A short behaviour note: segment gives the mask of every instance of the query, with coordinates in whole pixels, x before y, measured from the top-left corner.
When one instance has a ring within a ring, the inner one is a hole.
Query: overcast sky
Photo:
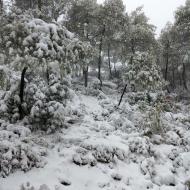
[[[174,18],[174,13],[177,8],[178,7],[185,4],[185,0],[123,0],[126,6],[126,8],[127,12],[131,12],[133,10],[137,7],[142,5],[144,6],[144,10],[146,14],[150,19],[150,22],[156,26],[157,28],[157,29],[156,33],[159,34],[161,30],[165,25],[168,21],[169,21],[173,22]],[[98,0],[98,2],[102,2],[105,0]]]

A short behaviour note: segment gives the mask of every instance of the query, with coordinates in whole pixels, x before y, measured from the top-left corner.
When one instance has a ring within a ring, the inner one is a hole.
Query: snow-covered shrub
[[[73,162],[77,165],[81,165],[79,166],[83,165],[87,165],[89,161],[88,160],[86,157],[78,154],[75,154],[73,157]]]
[[[62,127],[64,124],[64,113],[66,102],[69,97],[69,92],[70,92],[68,84],[60,79],[59,75],[55,73],[55,69],[53,72],[49,69],[49,84],[41,77],[30,72],[26,74],[26,83],[24,91],[24,96],[22,104],[26,124],[31,124],[31,130],[38,129],[49,131],[53,131],[58,128]],[[17,81],[17,84],[12,86],[10,90],[5,92],[4,97],[0,100],[1,104],[0,109],[0,113],[1,117],[13,123],[17,122],[20,118],[19,111],[20,100],[19,93],[19,84]]]
[[[123,180],[122,179],[122,175],[118,173],[112,173],[111,176],[114,180],[119,181]]]
[[[46,154],[46,150],[42,148],[41,149],[37,149],[33,146],[34,142],[30,140],[29,139],[28,137],[31,133],[30,129],[26,127],[18,125],[14,125],[4,122],[6,121],[1,120],[0,125],[0,175],[1,177],[5,177],[16,170],[20,169],[24,171],[28,171],[29,170],[33,167],[39,167],[43,166],[43,162],[41,156],[45,155]]]
[[[0,109],[0,114],[1,118],[8,120],[12,123],[15,123],[19,118],[19,109],[18,107],[20,103],[19,93],[18,90],[18,86],[16,86],[7,91],[6,91],[4,95],[0,101],[1,102]]]
[[[143,160],[140,164],[140,168],[143,174],[146,175],[150,176],[151,179],[154,175],[155,177],[156,172],[155,169],[154,165],[155,167],[155,161],[153,157],[149,158],[147,158]]]
[[[6,77],[6,72],[5,72],[3,67],[1,65],[0,67],[0,89],[6,89],[6,84],[7,78],[6,80],[7,75]]]
[[[34,105],[31,110],[31,117],[30,117],[32,124],[33,124],[32,129],[40,129],[45,131],[52,132],[59,128],[63,127],[64,123],[64,106],[58,102],[54,101],[48,102],[40,102],[40,100],[34,104]]]
[[[51,74],[50,76],[49,85],[48,85],[44,82],[42,82],[38,85],[35,86],[32,82],[26,89],[26,98],[27,102],[31,102],[30,106],[29,119],[32,124],[34,130],[35,129],[40,129],[51,132],[57,130],[55,129],[60,128],[64,126],[64,122],[65,108],[66,101],[69,97],[69,89],[63,82],[58,79],[56,79],[55,75]]]
[[[89,151],[90,151],[97,162],[105,163],[109,163],[114,161],[115,158],[118,158],[119,160],[123,160],[127,157],[127,153],[126,151],[115,146],[110,146],[102,144],[98,145],[88,144],[84,144],[84,143],[80,146]]]
[[[168,131],[165,135],[165,140],[167,144],[171,144],[176,146],[179,145],[180,145],[181,141],[180,137],[173,131]]]
[[[133,105],[134,104],[138,104],[136,103],[143,102],[148,103],[148,97],[146,91],[145,93],[143,92],[135,92],[137,93],[131,92],[133,93],[128,93],[127,95],[127,99],[129,102],[129,103]]]
[[[45,184],[41,185],[38,189],[33,186],[28,182],[26,184],[22,184],[20,188],[20,190],[50,190],[50,188]]]
[[[179,151],[176,149],[172,149],[168,156],[170,158],[168,159],[175,160],[179,155]]]
[[[175,176],[171,171],[171,170],[162,166],[160,166],[160,168],[156,170],[156,174],[153,179],[153,182],[158,185],[161,186],[165,185],[166,186],[175,186],[177,183]]]
[[[93,157],[92,153],[87,150],[88,149],[82,148],[81,147],[76,150],[76,154],[73,155],[73,162],[77,165],[81,166],[83,165],[87,165],[87,164],[91,166],[95,166],[97,163],[96,159]]]
[[[35,188],[31,183],[30,185],[30,182],[25,183],[27,184],[23,184],[20,186],[20,190],[61,190],[63,188],[63,184],[64,186],[68,186],[72,184],[71,183],[69,180],[65,179],[61,179],[63,178],[59,179],[60,183],[60,187],[59,185],[56,185],[53,189],[48,187],[48,185],[44,184],[40,185],[40,186],[39,188]]]
[[[149,53],[143,53],[141,54],[136,54],[133,60],[133,62],[129,62],[123,72],[124,74],[124,80],[129,82],[131,86],[132,86],[136,89],[133,90],[145,91],[143,90],[153,90],[160,89],[162,88],[164,83],[160,73],[160,69],[156,63],[156,61],[154,57]]]
[[[105,94],[101,91],[98,96],[99,101],[100,100],[102,100],[105,99],[103,100],[107,99],[107,98],[106,94]]]
[[[34,190],[36,189],[32,186],[31,185],[28,181],[26,184],[22,184],[20,188],[20,190]]]
[[[176,104],[174,104],[175,100],[175,98],[171,95],[172,96],[168,95],[168,96],[163,93],[159,93],[155,102],[155,103],[159,103],[161,105],[162,109],[162,111],[168,112],[172,112],[178,109],[177,108]]]
[[[98,162],[107,163],[113,162],[114,161],[114,157],[115,153],[114,154],[114,149],[113,149],[110,147],[103,147],[105,148],[101,147],[97,147],[93,154],[93,155]]]
[[[19,93],[18,88],[19,88],[20,72],[16,72],[8,67],[7,66],[3,66],[1,67],[4,72],[5,76],[5,84],[4,88],[0,97],[0,116],[3,120],[4,119],[11,121],[13,124],[19,117],[18,110],[18,106],[20,103]]]
[[[138,137],[134,138],[129,138],[128,142],[129,144],[129,150],[133,153],[141,154],[144,155],[148,155],[152,154],[152,144],[150,143],[150,139],[147,137]]]
[[[98,78],[94,78],[90,84],[91,88],[95,89],[99,89],[100,87],[100,80]]]
[[[120,130],[124,132],[128,132],[127,131],[132,129],[130,128],[134,128],[134,126],[133,122],[129,121],[126,117],[125,115],[113,114],[110,116],[111,123],[114,127],[116,130]]]
[[[96,78],[92,78],[92,81],[89,82],[88,86],[84,91],[83,93],[86,95],[97,96],[103,92],[101,91],[100,90],[100,80]]]
[[[96,159],[90,154],[84,154],[78,153],[73,156],[73,161],[75,164],[80,166],[87,165],[87,164],[91,166],[95,166],[97,163]]]
[[[5,141],[1,142],[0,151],[0,176],[5,177],[7,176],[15,170],[18,169],[20,169],[24,171],[28,171],[29,170],[33,167],[40,167],[41,161],[41,155],[33,149],[32,150],[31,146],[23,143],[18,143],[6,141],[4,140]]]
[[[109,89],[113,89],[113,90],[117,88],[117,85],[115,83],[108,81],[104,81],[103,84],[103,86],[109,88]]]
[[[162,112],[161,107],[158,103],[157,105],[154,106],[156,107],[151,107],[150,111],[148,111],[148,112],[145,116],[143,123],[144,124],[140,126],[143,128],[144,132],[145,135],[162,134],[163,134],[166,128],[164,124],[163,123],[161,113]]]

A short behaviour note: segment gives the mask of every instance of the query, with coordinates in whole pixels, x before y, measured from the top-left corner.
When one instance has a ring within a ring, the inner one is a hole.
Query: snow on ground
[[[48,155],[45,159],[46,165],[42,168],[34,168],[26,173],[18,171],[10,175],[6,178],[0,178],[0,190],[20,190],[20,186],[28,182],[38,190],[41,185],[46,184],[50,190],[61,190],[65,189],[72,190],[96,190],[100,189],[107,190],[144,190],[148,189],[159,190],[187,190],[186,182],[190,177],[190,133],[187,122],[189,125],[188,114],[180,113],[165,113],[164,117],[170,128],[163,136],[157,135],[150,137],[142,135],[141,131],[137,130],[136,124],[140,116],[135,106],[129,105],[125,100],[120,108],[116,110],[117,95],[108,96],[106,95],[100,97],[84,95],[78,92],[78,94],[70,104],[68,114],[66,119],[72,121],[67,129],[63,129],[55,134],[48,135],[44,138],[50,146],[47,146]],[[47,190],[44,186],[41,190]],[[39,135],[36,134],[37,139]]]

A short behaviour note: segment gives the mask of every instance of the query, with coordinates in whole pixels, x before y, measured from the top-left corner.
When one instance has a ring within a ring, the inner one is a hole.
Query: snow
[[[101,110],[101,106],[99,104],[98,100],[95,98],[94,97],[82,96],[81,99],[83,104],[87,107],[87,111],[95,113],[96,112],[100,112]]]
[[[185,190],[185,184],[190,174],[190,144],[189,140],[190,134],[183,120],[187,118],[189,113],[184,113],[182,108],[178,113],[166,112],[162,117],[169,127],[165,134],[156,134],[151,137],[144,135],[141,130],[137,125],[145,112],[140,111],[137,105],[131,105],[126,101],[129,96],[125,96],[122,104],[120,108],[116,108],[115,106],[120,94],[118,94],[112,89],[113,94],[107,95],[103,88],[102,97],[98,96],[86,95],[80,91],[76,92],[73,96],[72,100],[67,104],[65,119],[68,123],[68,127],[48,135],[31,133],[21,126],[16,128],[24,138],[43,139],[43,143],[33,144],[37,151],[41,148],[40,144],[46,145],[47,150],[47,154],[42,160],[47,164],[42,168],[33,168],[29,171],[25,172],[19,170],[15,171],[5,178],[0,178],[0,190],[16,190],[20,190],[20,186],[28,182],[38,190],[41,185],[46,184],[50,190],[61,190],[65,189],[72,190],[97,190],[101,189],[110,190],[144,190],[148,189],[157,190]],[[113,88],[115,85],[108,82],[106,88]],[[7,131],[14,131],[14,126],[8,126]],[[0,139],[7,134],[3,131],[1,132]]]

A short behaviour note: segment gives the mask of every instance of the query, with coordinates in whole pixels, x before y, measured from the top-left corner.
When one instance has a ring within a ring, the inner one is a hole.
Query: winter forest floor
[[[41,133],[31,134],[25,137],[31,142],[34,149],[39,150],[45,150],[43,158],[44,166],[39,168],[34,168],[27,172],[17,171],[4,178],[0,178],[0,190],[32,190],[31,185],[37,190],[42,186],[40,190],[61,190],[65,189],[72,190],[143,190],[147,189],[160,190],[188,190],[188,180],[190,184],[190,118],[189,105],[185,105],[180,102],[173,102],[175,108],[161,113],[161,119],[163,127],[159,133],[149,134],[146,130],[146,121],[145,117],[147,110],[151,110],[151,106],[142,104],[142,100],[134,104],[129,104],[129,97],[136,96],[127,92],[119,109],[117,106],[120,95],[117,91],[115,83],[107,82],[107,86],[103,88],[103,92],[94,95],[85,91],[82,85],[74,83],[72,86],[75,93],[72,101],[67,104],[68,113],[65,119],[67,122],[67,126],[53,134],[45,135]]]

